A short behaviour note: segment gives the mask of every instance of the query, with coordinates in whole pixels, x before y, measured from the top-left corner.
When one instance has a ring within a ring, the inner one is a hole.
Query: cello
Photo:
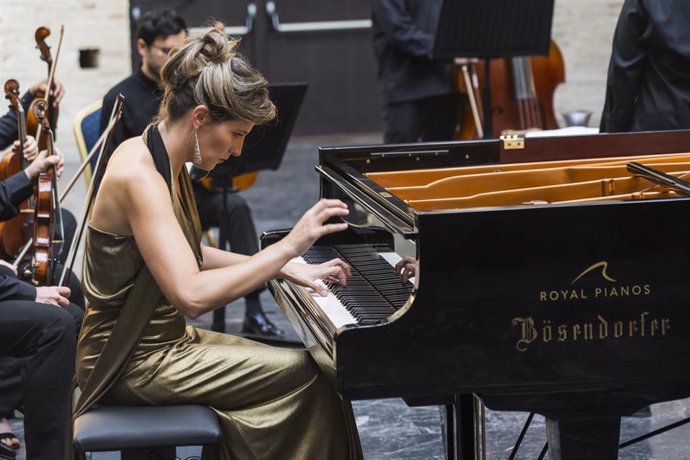
[[[556,43],[551,41],[548,56],[526,56],[496,59],[490,61],[490,82],[492,93],[489,116],[491,116],[492,126],[490,137],[498,137],[510,131],[525,131],[535,129],[554,129],[558,128],[553,106],[553,96],[557,86],[565,80],[565,69],[563,57]],[[465,95],[461,109],[461,127],[457,134],[457,139],[475,139],[480,137],[483,113],[477,117],[470,108],[472,98],[475,104],[480,105],[476,100],[479,87],[484,80],[483,66],[476,66],[469,70],[455,64],[456,86],[461,94]],[[476,76],[470,88],[467,88],[467,77],[460,79],[460,75],[464,76],[469,72],[474,72]]]
[[[10,106],[17,116],[17,123],[19,146],[16,152],[12,149],[0,160],[0,180],[4,180],[23,170],[29,164],[24,155],[24,147],[27,137],[26,121],[23,107],[19,95],[19,84],[14,78],[6,81],[4,88],[6,97],[10,102]],[[0,249],[5,256],[14,256],[31,236],[33,228],[33,203],[30,198],[19,205],[19,214],[11,219],[0,223]]]

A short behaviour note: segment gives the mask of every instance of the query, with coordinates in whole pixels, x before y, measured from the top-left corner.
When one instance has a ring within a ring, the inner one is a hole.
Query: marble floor
[[[242,193],[251,208],[258,232],[291,227],[308,207],[319,198],[318,180],[314,168],[318,161],[318,145],[347,145],[380,143],[380,134],[356,136],[294,138],[290,143],[282,165],[277,171],[262,171],[255,186]],[[444,459],[441,410],[437,407],[407,407],[401,399],[354,401],[353,406],[366,460],[391,459],[412,459],[421,460]],[[690,424],[680,428],[621,450],[618,458],[625,460],[690,460]],[[487,411],[487,459],[508,459],[527,414]],[[622,425],[621,442],[690,416],[690,399],[653,405],[649,417],[624,419]],[[537,459],[546,440],[543,419],[537,415],[515,459]],[[261,299],[270,318],[288,332],[286,339],[296,341],[296,336],[268,292],[263,292]],[[226,307],[226,333],[239,333],[244,310],[243,301],[239,300]],[[67,206],[78,214],[83,196],[83,182],[79,182],[77,191],[67,199]],[[178,448],[178,459],[183,460],[197,460],[200,453],[199,447]],[[92,460],[119,460],[118,453],[98,453],[91,456]],[[208,328],[211,323],[211,313],[196,320],[196,326]],[[12,420],[12,427],[23,440],[22,420]],[[78,165],[75,161],[67,162],[67,177]],[[26,459],[23,447],[17,456],[21,460]],[[77,158],[63,146],[67,158]]]

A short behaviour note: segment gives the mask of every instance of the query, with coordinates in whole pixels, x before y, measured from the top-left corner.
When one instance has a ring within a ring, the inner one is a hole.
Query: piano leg
[[[446,458],[449,460],[475,460],[476,456],[475,429],[475,415],[474,396],[471,394],[454,395],[452,404],[446,405]]]
[[[559,421],[546,419],[546,429],[548,445],[549,460],[582,460],[589,459],[614,460],[618,458],[618,451],[620,432],[620,417],[564,420]]]

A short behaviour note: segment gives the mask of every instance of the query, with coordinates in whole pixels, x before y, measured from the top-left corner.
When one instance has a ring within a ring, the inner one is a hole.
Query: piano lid
[[[380,146],[320,148],[321,164],[316,168],[330,185],[322,183],[322,188],[340,188],[356,202],[364,202],[389,228],[410,237],[416,233],[417,213],[451,210],[463,210],[491,207],[524,206],[665,198],[677,198],[675,193],[633,175],[626,170],[628,161],[637,161],[678,177],[690,174],[690,131],[675,131],[538,138]],[[408,231],[401,230],[400,222],[404,223]]]

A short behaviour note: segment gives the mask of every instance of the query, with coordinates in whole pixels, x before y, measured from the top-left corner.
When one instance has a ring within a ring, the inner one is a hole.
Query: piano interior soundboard
[[[626,157],[490,165],[397,171],[371,172],[364,174],[369,178],[416,210],[427,211],[495,206],[533,205],[621,200],[637,200],[679,197],[674,191],[654,184],[643,178],[631,174],[626,168],[627,163],[634,161],[680,178],[690,174],[690,153],[681,154]]]

